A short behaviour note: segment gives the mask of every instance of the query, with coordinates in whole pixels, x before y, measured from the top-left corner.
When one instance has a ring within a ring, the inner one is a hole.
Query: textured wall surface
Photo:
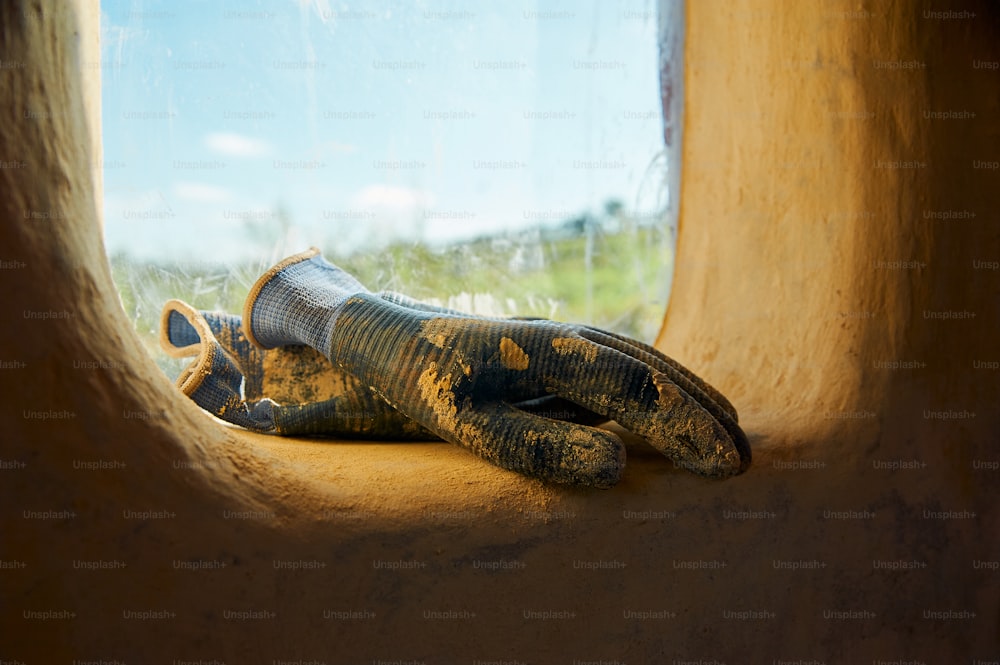
[[[968,662],[1000,660],[997,371],[998,207],[999,18],[988,2],[966,4],[975,17],[945,18],[912,3],[695,2],[687,7],[682,205],[677,274],[659,346],[713,382],[733,399],[755,447],[754,467],[738,478],[715,483],[680,472],[640,441],[629,441],[629,466],[619,487],[600,493],[554,488],[501,471],[450,445],[280,440],[223,428],[179,396],[145,355],[118,303],[100,240],[97,126],[98,12],[91,2],[25,1],[0,4],[0,105],[8,116],[0,128],[0,350],[0,462],[0,660],[25,662],[512,662]],[[976,117],[933,115],[967,110]]]

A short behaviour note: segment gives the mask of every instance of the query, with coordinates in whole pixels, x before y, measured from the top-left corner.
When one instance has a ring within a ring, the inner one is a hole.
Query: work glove
[[[750,447],[729,401],[693,374],[653,348],[630,339],[590,327],[542,320],[489,319],[423,308],[401,300],[394,301],[371,292],[349,274],[324,260],[315,248],[282,261],[264,274],[252,288],[243,309],[244,334],[251,343],[262,349],[305,344],[323,353],[338,368],[354,376],[396,409],[446,440],[464,447],[499,466],[548,481],[606,488],[618,483],[625,463],[625,446],[613,432],[529,413],[515,404],[544,395],[554,396],[611,420],[642,437],[679,466],[706,476],[725,477],[739,473],[750,464]]]
[[[178,358],[195,356],[194,361],[182,371],[176,382],[178,388],[204,410],[225,421],[258,432],[283,435],[324,435],[394,440],[432,440],[438,437],[392,407],[352,375],[336,368],[319,352],[307,346],[285,346],[266,351],[254,347],[245,337],[241,317],[218,312],[199,311],[182,301],[174,299],[165,304],[161,314],[160,345],[170,355]],[[574,404],[549,396],[540,396],[519,403],[520,408],[549,417],[586,423],[596,423],[605,419]],[[391,292],[383,292],[380,297],[430,311],[460,313],[425,304]]]
[[[170,300],[165,304],[161,316],[160,342],[163,349],[174,357],[196,357],[175,381],[178,388],[204,410],[225,421],[254,431],[282,435],[329,435],[383,439],[437,439],[435,435],[394,409],[351,375],[335,368],[322,354],[306,346],[289,346],[267,351],[260,350],[248,342],[239,316],[215,312],[202,312],[179,300]]]

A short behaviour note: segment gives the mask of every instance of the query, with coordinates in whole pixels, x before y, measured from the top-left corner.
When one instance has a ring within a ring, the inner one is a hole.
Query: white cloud
[[[368,210],[401,213],[413,212],[428,208],[434,204],[434,196],[426,191],[405,187],[383,184],[373,184],[363,188],[354,197],[352,203],[354,207]]]
[[[352,154],[358,151],[358,146],[353,144],[347,144],[339,143],[335,141],[332,141],[325,144],[326,149],[330,151],[333,154]]]
[[[183,182],[174,183],[174,193],[179,199],[201,203],[219,203],[230,199],[230,191],[221,187],[201,183]]]
[[[267,142],[238,134],[218,132],[207,135],[205,139],[205,144],[209,149],[225,155],[237,157],[253,157],[265,155],[270,152],[270,147]]]

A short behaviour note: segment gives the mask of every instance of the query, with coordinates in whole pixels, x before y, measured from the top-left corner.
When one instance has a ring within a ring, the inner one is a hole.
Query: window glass
[[[339,2],[332,0],[249,2],[150,2],[102,1],[102,71],[106,241],[124,307],[166,371],[178,371],[155,345],[159,311],[166,298],[179,297],[200,308],[239,312],[248,288],[262,271],[286,255],[316,244],[330,260],[355,273],[370,289],[393,289],[430,302],[485,314],[537,316],[587,322],[650,341],[662,321],[672,264],[673,237],[660,106],[656,9],[650,0],[539,2]]]

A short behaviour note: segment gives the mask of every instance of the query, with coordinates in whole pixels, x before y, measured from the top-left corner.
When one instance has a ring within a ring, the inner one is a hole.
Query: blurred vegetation
[[[535,316],[590,324],[652,342],[662,321],[673,264],[671,230],[658,220],[638,222],[625,214],[619,201],[608,201],[600,216],[584,215],[555,226],[544,226],[439,246],[410,242],[396,242],[381,248],[342,255],[323,247],[325,257],[354,275],[371,290],[394,290],[421,300],[479,314],[499,316]],[[169,358],[158,346],[159,312],[167,299],[179,298],[199,309],[240,313],[245,298],[256,278],[271,266],[269,258],[237,264],[149,263],[119,253],[110,259],[124,308],[154,358],[169,377],[174,378],[189,361]],[[262,228],[247,228],[248,235],[262,236]],[[287,223],[273,233],[287,233]]]

